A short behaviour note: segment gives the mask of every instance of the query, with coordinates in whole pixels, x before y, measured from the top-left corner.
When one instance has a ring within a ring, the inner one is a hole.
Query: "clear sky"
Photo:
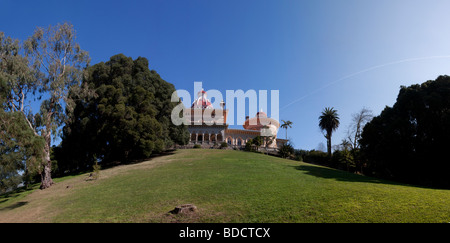
[[[113,55],[120,53],[136,58],[142,56],[149,59],[150,68],[156,70],[165,80],[174,84],[177,89],[183,89],[193,92],[194,81],[202,81],[205,90],[216,89],[225,94],[225,90],[280,90],[280,119],[291,120],[294,127],[287,132],[296,148],[313,149],[326,142],[318,127],[318,118],[324,107],[334,107],[340,115],[341,125],[333,137],[333,144],[338,144],[344,136],[351,119],[351,115],[364,107],[371,109],[376,116],[384,107],[393,105],[401,85],[420,83],[450,73],[450,1],[446,0],[290,0],[211,0],[97,1],[93,0],[87,1],[26,1],[0,0],[0,30],[9,36],[23,40],[32,34],[36,26],[44,27],[67,21],[74,25],[80,46],[91,54],[92,64],[108,60]],[[280,131],[278,136],[284,138],[286,132]]]

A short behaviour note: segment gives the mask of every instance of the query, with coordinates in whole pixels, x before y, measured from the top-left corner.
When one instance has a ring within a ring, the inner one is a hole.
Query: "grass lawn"
[[[196,149],[192,150],[179,150],[171,155],[157,157],[145,162],[102,170],[97,181],[86,181],[86,174],[62,179],[49,189],[23,192],[0,197],[0,222],[249,222],[436,222],[450,222],[450,190],[429,189],[385,181],[295,161],[254,153],[226,150],[213,150]],[[167,213],[176,206],[188,203],[195,204],[198,208],[198,213],[188,216],[175,216]]]

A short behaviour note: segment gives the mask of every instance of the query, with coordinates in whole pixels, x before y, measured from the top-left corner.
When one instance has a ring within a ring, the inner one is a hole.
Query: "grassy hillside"
[[[202,150],[180,150],[171,155],[158,157],[146,162],[116,167],[102,171],[97,181],[86,181],[87,174],[63,179],[49,189],[0,196],[0,222],[450,222],[450,190],[429,189],[399,184],[289,160],[253,153],[225,150]],[[199,209],[197,214],[189,216],[175,216],[167,213],[179,204],[194,203]]]

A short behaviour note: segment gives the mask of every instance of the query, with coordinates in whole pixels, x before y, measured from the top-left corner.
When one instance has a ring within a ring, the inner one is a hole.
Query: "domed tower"
[[[207,99],[207,92],[202,89],[202,90],[198,92],[198,98],[192,103],[191,108],[194,109],[213,109],[212,103],[211,103],[209,99]]]
[[[184,117],[189,121],[188,130],[190,133],[190,145],[199,144],[204,147],[211,147],[224,142],[225,136],[225,132],[228,126],[226,122],[227,112],[225,108],[225,102],[221,101],[220,105],[221,109],[214,108],[212,102],[208,99],[207,92],[202,89],[202,90],[197,93],[197,97],[189,109],[184,109]]]
[[[252,118],[247,118],[243,125],[244,129],[258,131],[260,136],[264,138],[264,143],[270,148],[276,148],[277,144],[276,139],[278,130],[280,126],[279,122],[276,120],[268,117],[266,113],[261,110],[260,112],[257,112],[256,116]]]
[[[264,128],[269,128],[275,132],[274,136],[278,130],[280,126],[279,122],[276,120],[268,117],[266,113],[261,110],[261,111],[257,113],[255,117],[246,119],[246,120],[243,125],[244,129],[249,130],[255,130],[260,131]]]

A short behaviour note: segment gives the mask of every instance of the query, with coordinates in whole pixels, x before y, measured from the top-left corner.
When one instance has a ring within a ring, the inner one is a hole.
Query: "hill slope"
[[[45,190],[36,190],[26,195],[15,195],[7,197],[0,197],[0,222],[7,222],[450,222],[450,191],[417,187],[384,181],[299,162],[253,153],[225,150],[180,150],[171,155],[158,157],[138,164],[120,166],[102,171],[97,181],[86,181],[86,175],[65,178],[49,189]],[[189,216],[175,216],[167,213],[179,204],[194,203],[199,209],[197,214]]]

